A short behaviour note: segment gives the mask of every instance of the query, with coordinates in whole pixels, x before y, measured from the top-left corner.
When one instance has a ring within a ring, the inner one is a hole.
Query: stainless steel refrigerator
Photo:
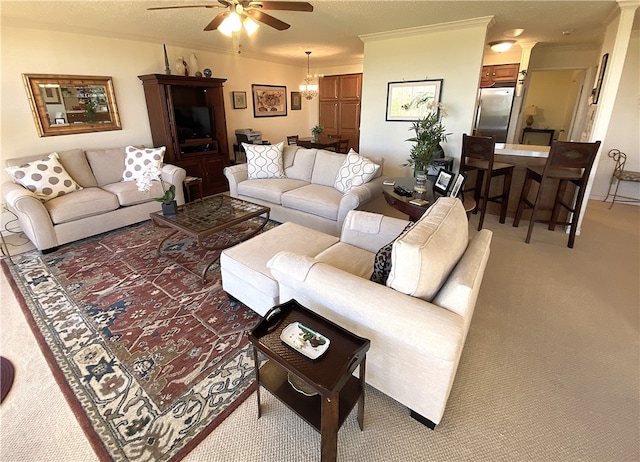
[[[514,87],[492,87],[480,89],[478,110],[477,111],[475,129],[474,133],[479,136],[494,136],[496,142],[506,143],[507,134],[514,96]]]

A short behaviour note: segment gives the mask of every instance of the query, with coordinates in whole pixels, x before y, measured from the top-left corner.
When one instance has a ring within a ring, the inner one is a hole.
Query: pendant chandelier
[[[308,100],[310,100],[318,95],[318,85],[315,83],[313,83],[313,77],[310,73],[310,69],[309,64],[311,51],[306,51],[308,61],[307,70],[307,74],[303,82],[300,87],[301,96]]]

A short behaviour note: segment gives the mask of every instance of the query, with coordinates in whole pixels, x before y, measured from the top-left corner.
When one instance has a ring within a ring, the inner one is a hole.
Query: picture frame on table
[[[254,117],[264,117],[287,116],[287,109],[286,86],[265,85],[253,84],[252,88]]]
[[[456,176],[452,186],[450,190],[449,195],[451,197],[457,198],[459,195],[462,200],[462,193],[464,185],[465,184],[467,175],[463,172],[459,172]]]
[[[246,109],[247,107],[247,99],[246,92],[242,91],[233,91],[232,93],[233,107],[235,109]]]
[[[292,91],[290,94],[291,102],[291,110],[301,110],[301,99],[302,101],[301,93]]]
[[[388,82],[386,116],[385,121],[417,121],[432,112],[439,112],[438,104],[440,104],[443,81],[443,79],[434,79],[432,80],[406,81],[398,82]]]
[[[451,171],[445,169],[441,169],[437,177],[433,187],[434,191],[439,193],[442,195],[447,196],[453,185],[455,177],[455,174]]]

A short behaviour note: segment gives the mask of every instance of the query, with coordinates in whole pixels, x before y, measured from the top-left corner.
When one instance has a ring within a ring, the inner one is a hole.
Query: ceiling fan
[[[241,30],[243,23],[249,34],[251,34],[258,28],[256,23],[251,24],[253,20],[261,22],[280,31],[288,29],[290,25],[270,15],[263,12],[262,10],[276,10],[304,12],[313,12],[313,7],[309,2],[289,1],[260,1],[238,0],[218,0],[219,5],[215,4],[189,5],[161,7],[152,7],[147,10],[179,9],[186,8],[225,8],[227,11],[222,12],[215,16],[213,20],[204,28],[204,31],[219,30],[227,35],[231,35],[231,32]]]

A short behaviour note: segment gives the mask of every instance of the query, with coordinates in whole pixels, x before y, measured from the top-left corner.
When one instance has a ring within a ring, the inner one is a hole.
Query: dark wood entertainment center
[[[154,146],[166,146],[165,162],[185,168],[188,176],[202,177],[204,195],[210,195],[228,190],[228,185],[222,170],[230,163],[225,113],[223,84],[227,79],[194,77],[160,74],[137,76],[143,83],[152,137]],[[200,117],[197,127],[190,123],[185,124],[180,121],[190,110],[196,117]]]

